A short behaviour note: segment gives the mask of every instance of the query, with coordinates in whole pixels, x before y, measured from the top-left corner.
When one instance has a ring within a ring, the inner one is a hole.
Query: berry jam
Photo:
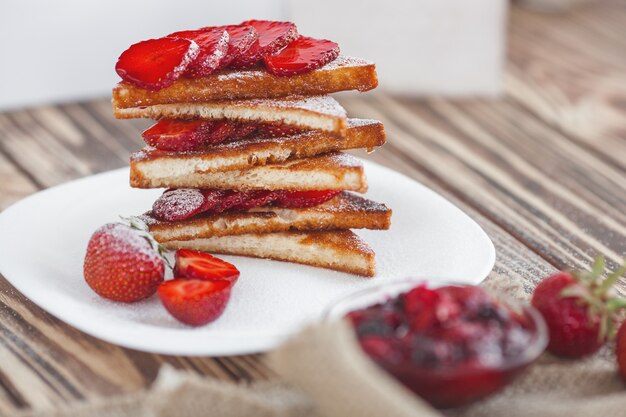
[[[443,408],[460,406],[485,396],[503,387],[532,359],[527,356],[529,346],[537,344],[538,333],[533,318],[523,311],[518,312],[495,299],[479,287],[469,286],[448,286],[431,289],[423,284],[382,303],[348,313],[347,318],[352,322],[362,349],[376,362],[409,388],[436,407]]]

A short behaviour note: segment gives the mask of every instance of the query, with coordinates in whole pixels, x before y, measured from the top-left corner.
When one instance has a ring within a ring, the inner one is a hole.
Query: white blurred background
[[[410,95],[492,95],[500,93],[507,5],[507,0],[233,0],[226,1],[158,0],[119,0],[97,1],[63,0],[0,0],[0,110],[13,109],[25,106],[106,96],[119,79],[113,68],[119,54],[131,44],[140,40],[163,36],[175,31],[212,25],[237,23],[249,19],[285,19],[294,21],[302,34],[331,39],[339,43],[343,53],[370,59],[377,63],[381,90]]]

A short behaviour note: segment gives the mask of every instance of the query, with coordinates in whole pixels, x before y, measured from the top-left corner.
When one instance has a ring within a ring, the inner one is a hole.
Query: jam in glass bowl
[[[505,386],[544,351],[548,338],[544,321],[535,308],[493,294],[477,286],[434,283],[428,284],[424,281],[408,280],[394,282],[360,291],[334,303],[325,315],[329,319],[344,317],[353,325],[362,350],[381,367],[414,392],[437,408],[458,407],[488,396]]]

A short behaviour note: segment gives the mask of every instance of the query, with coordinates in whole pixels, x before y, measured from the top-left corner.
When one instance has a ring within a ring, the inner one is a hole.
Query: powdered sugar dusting
[[[336,70],[340,68],[360,66],[374,65],[374,63],[370,61],[364,59],[348,56],[343,55],[339,55],[336,59],[330,62],[318,70],[321,71],[329,71]]]
[[[260,99],[238,100],[232,103],[236,106],[252,107],[261,106],[285,109],[302,109],[320,114],[324,114],[339,117],[346,117],[346,111],[335,99],[328,95],[318,95],[320,96],[298,97],[294,97],[278,99]]]
[[[268,74],[264,68],[258,66],[258,68],[238,70],[234,69],[226,69],[217,75],[218,81],[239,80],[262,77]],[[333,71],[342,68],[373,65],[373,62],[359,58],[341,55],[334,60],[314,71]]]
[[[90,243],[101,247],[105,247],[109,253],[122,254],[127,254],[131,253],[148,261],[151,261],[159,257],[158,253],[154,250],[145,238],[141,236],[138,232],[127,225],[122,223],[108,223],[98,229],[94,234]]]
[[[163,220],[170,221],[181,220],[192,216],[201,211],[205,202],[205,197],[198,189],[177,189],[164,192],[155,202],[153,206],[153,212],[156,217]]]

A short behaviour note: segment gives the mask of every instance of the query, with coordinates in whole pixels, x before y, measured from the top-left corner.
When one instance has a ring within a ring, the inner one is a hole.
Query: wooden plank
[[[529,123],[522,109],[506,101],[486,102],[476,100],[453,104],[439,100],[421,103],[380,96],[373,100],[351,99],[344,102],[353,112],[383,120],[390,137],[388,147],[395,148],[449,187],[457,197],[473,206],[557,267],[586,266],[597,253],[605,253],[616,266],[626,251],[626,231],[622,220],[626,205],[626,194],[622,191],[626,183],[624,173],[600,160],[543,123]]]
[[[23,172],[4,155],[0,152],[0,211],[1,211],[13,203],[30,194],[36,191],[37,187],[33,180],[30,178]]]
[[[626,19],[626,2],[610,0],[594,2],[593,7],[580,8],[571,12],[566,19],[555,15],[535,13],[519,8],[512,8],[511,25],[509,36],[509,60],[506,81],[506,92],[525,106],[536,115],[566,133],[571,138],[604,158],[607,163],[626,169],[626,106],[626,36],[624,30]]]

